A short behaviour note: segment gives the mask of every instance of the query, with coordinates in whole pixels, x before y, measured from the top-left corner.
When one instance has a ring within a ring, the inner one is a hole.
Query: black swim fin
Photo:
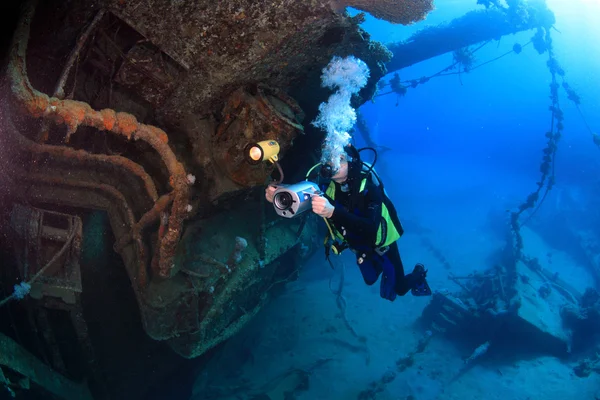
[[[424,279],[422,283],[417,285],[411,289],[411,292],[413,296],[428,296],[432,295],[432,292],[426,280],[425,281]]]
[[[426,279],[427,271],[421,263],[416,264],[412,274],[415,280],[415,284],[411,290],[412,296],[431,296],[432,292],[428,284]]]

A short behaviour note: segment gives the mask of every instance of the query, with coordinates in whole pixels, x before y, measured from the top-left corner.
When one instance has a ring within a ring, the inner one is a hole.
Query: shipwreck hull
[[[25,227],[35,226],[36,218],[23,216],[64,214],[79,221],[88,221],[90,213],[105,214],[113,243],[94,259],[70,261],[61,258],[53,261],[50,268],[33,277],[23,265],[41,269],[44,261],[27,259],[27,254],[57,252],[35,236],[18,235],[18,226],[2,224],[3,248],[11,252],[14,265],[6,263],[2,272],[7,282],[30,281],[35,301],[12,302],[7,306],[39,317],[18,322],[19,329],[54,332],[38,340],[24,341],[28,351],[40,346],[53,355],[46,361],[73,391],[81,389],[80,380],[88,379],[95,398],[115,398],[114,390],[140,396],[152,382],[125,378],[124,364],[119,365],[108,359],[124,351],[136,360],[154,353],[152,363],[130,365],[140,371],[149,370],[162,377],[176,366],[173,356],[139,338],[140,331],[128,325],[137,323],[149,338],[164,343],[185,359],[200,357],[237,332],[269,301],[280,286],[297,277],[301,263],[312,251],[316,219],[277,220],[270,204],[265,204],[261,185],[269,181],[273,165],[247,165],[242,151],[248,143],[269,139],[279,141],[283,158],[302,131],[303,110],[285,91],[282,83],[300,80],[307,63],[326,63],[334,48],[331,41],[321,44],[329,50],[310,57],[311,46],[335,26],[342,46],[345,31],[358,29],[351,21],[319,5],[310,13],[293,16],[294,9],[284,11],[291,21],[303,15],[300,26],[281,25],[288,30],[280,57],[292,54],[305,56],[286,69],[271,47],[281,45],[277,35],[267,36],[259,58],[251,59],[247,53],[216,55],[221,63],[206,70],[201,57],[189,64],[172,51],[173,42],[143,39],[140,23],[130,11],[83,7],[96,2],[78,2],[58,5],[56,13],[71,11],[80,28],[56,27],[56,36],[75,46],[70,50],[53,44],[45,33],[53,26],[51,2],[40,4],[42,14],[36,13],[35,2],[28,2],[14,36],[2,99],[3,124],[0,129],[0,169],[15,184],[4,198],[3,218],[20,220]],[[75,266],[86,284],[67,290],[48,290],[42,283],[58,279],[57,270]],[[78,357],[66,352],[56,343],[63,330],[76,332]],[[78,225],[77,243],[103,239],[86,223]],[[54,66],[42,74],[44,61],[55,55],[66,62],[62,72]],[[131,336],[110,348],[109,340],[97,338],[118,333]],[[72,398],[71,392],[45,386],[44,380],[35,382],[59,397]],[[116,294],[132,291],[136,310],[132,310],[126,296]],[[233,56],[246,62],[247,71],[241,74]],[[247,245],[233,258],[237,241],[243,240]],[[102,278],[103,265],[118,281]],[[18,364],[3,363],[10,371],[20,371]],[[59,309],[56,319],[43,317]],[[113,272],[122,265],[126,275]],[[121,258],[116,266],[112,250]],[[305,36],[309,42],[294,40]]]
[[[2,250],[9,260],[2,269],[4,289],[9,293],[14,282],[30,282],[32,295],[21,301],[5,300],[14,315],[38,315],[16,321],[14,330],[54,333],[25,339],[23,351],[44,360],[74,391],[87,389],[79,384],[87,378],[94,398],[140,397],[151,383],[144,373],[163,377],[187,359],[201,358],[244,326],[288,281],[295,279],[304,260],[314,251],[318,220],[311,216],[280,220],[265,201],[263,187],[272,179],[273,163],[248,164],[243,151],[248,144],[265,140],[277,140],[286,177],[304,176],[319,151],[323,134],[308,124],[330,92],[320,87],[320,72],[333,56],[355,55],[370,67],[370,80],[354,101],[360,104],[370,98],[391,54],[359,28],[361,17],[351,18],[328,1],[296,2],[284,0],[273,2],[232,1],[126,2],[118,0],[26,1],[11,44],[1,102],[0,147],[1,177],[12,184],[0,193],[4,208],[0,210],[3,220],[21,222],[2,224]],[[40,221],[37,216],[64,215],[77,223],[62,228],[61,237],[76,237],[79,248],[70,242],[57,252],[68,251],[72,258],[48,258],[58,251],[40,233],[30,234]],[[69,268],[78,271],[81,284],[52,289],[47,282],[57,282]],[[76,356],[59,345],[61,334],[79,344]],[[35,382],[58,397],[71,398],[69,392]],[[18,375],[19,367],[6,362],[5,367]],[[128,367],[140,372],[137,377],[128,377]],[[32,276],[26,265],[40,272]],[[45,254],[33,260],[30,254]]]
[[[464,289],[460,293],[438,292],[434,293],[432,300],[424,310],[420,320],[425,328],[472,348],[487,342],[485,353],[489,347],[491,353],[507,355],[538,355],[542,354],[565,358],[569,356],[572,344],[572,337],[564,323],[561,310],[566,307],[577,307],[580,295],[567,284],[556,277],[548,276],[542,268],[537,268],[535,263],[526,263],[518,260],[513,271],[497,267],[483,274],[476,274],[466,277],[450,277]]]

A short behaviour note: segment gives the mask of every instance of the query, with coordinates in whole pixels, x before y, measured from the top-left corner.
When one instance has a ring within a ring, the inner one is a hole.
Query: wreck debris
[[[141,322],[147,334],[155,340],[166,340],[174,335],[193,330],[198,317],[198,302],[181,279],[174,278],[163,283],[148,281],[146,269],[146,251],[141,239],[136,245],[124,248],[121,254],[140,308]],[[110,185],[93,183],[61,178],[50,178],[43,174],[22,173],[17,171],[14,175],[27,189],[27,199],[33,202],[47,203],[70,207],[81,207],[104,210],[107,212],[115,236],[119,237],[128,232],[135,222],[131,211],[121,193]],[[148,291],[151,284],[153,292]]]
[[[552,287],[538,270],[518,261],[512,270],[495,266],[480,274],[474,274],[469,277],[451,277],[463,290],[457,294],[435,292],[430,303],[423,312],[421,319],[426,329],[430,329],[460,340],[466,337],[478,339],[479,343],[484,342],[473,354],[472,361],[488,350],[489,343],[496,345],[496,338],[505,341],[516,341],[538,351],[564,358],[571,347],[571,338],[565,327],[560,315],[564,306],[572,305],[572,300],[578,298],[560,285],[561,290],[553,289],[543,297],[538,293],[541,287]]]
[[[434,9],[433,0],[339,0],[333,2],[343,6],[352,7],[369,13],[374,17],[398,24],[409,25],[424,19],[428,13]]]
[[[64,99],[65,97],[64,87],[69,76],[72,67],[76,60],[79,58],[81,50],[90,35],[94,30],[104,15],[105,11],[104,9],[100,9],[78,39],[65,64],[64,68],[53,92],[53,97],[60,99]]]
[[[34,284],[33,291],[32,296],[39,296],[43,293],[50,292],[68,302],[74,302],[73,292],[81,292],[81,275],[78,262],[81,237],[81,221],[77,218],[57,213],[50,213],[35,209],[29,209],[22,206],[16,205],[11,214],[11,224],[16,234],[20,236],[24,243],[21,247],[24,251],[21,267],[21,277],[26,284],[22,284],[20,289],[16,284],[14,293],[0,302],[0,307],[12,299],[22,299],[25,295],[30,293]],[[32,269],[44,262],[42,256],[42,240],[56,242],[64,241],[52,258],[41,268],[36,271]],[[49,220],[66,218],[66,230],[48,225],[47,221],[49,216],[54,217]],[[62,265],[57,265],[57,261],[64,255],[67,250],[69,251]]]
[[[581,361],[573,368],[575,375],[581,378],[585,378],[589,376],[593,372],[600,373],[600,350],[592,356]]]
[[[553,287],[568,301],[575,304],[582,300],[582,294],[574,287],[563,279],[556,273],[552,273],[542,266],[537,258],[522,256],[523,263],[533,272],[544,281],[544,282]],[[523,279],[524,274],[519,277]]]
[[[79,218],[70,215],[25,207],[17,204],[13,208],[11,215],[11,226],[22,242],[23,255],[21,269],[21,277],[32,286],[31,293],[32,297],[40,297],[50,293],[68,303],[74,303],[74,293],[81,293],[81,272],[79,266],[79,261],[82,231],[82,223]],[[44,260],[43,254],[55,242],[58,250],[49,261]],[[38,270],[33,269],[40,265],[45,265]],[[42,243],[46,245],[42,249]]]
[[[92,396],[86,384],[80,384],[70,381],[60,374],[54,371],[10,338],[0,332],[0,347],[3,351],[0,352],[0,365],[15,371],[43,388],[59,398],[67,400],[71,399],[92,400]]]
[[[490,342],[486,340],[486,342],[477,347],[469,357],[464,360],[464,364],[470,364],[481,357],[485,354],[486,354],[490,346]]]
[[[597,343],[597,334],[600,330],[600,294],[596,289],[588,288],[585,292],[578,304],[571,304],[567,305],[561,309],[561,316],[567,329],[569,329],[571,333],[572,348],[573,352],[578,352],[589,349],[590,344]]]
[[[15,204],[11,212],[10,224],[14,235],[13,241],[15,245],[20,278],[30,287],[31,304],[39,306],[28,310],[31,323],[38,327],[47,346],[52,367],[61,374],[66,373],[65,363],[58,344],[56,328],[50,321],[47,309],[66,311],[69,315],[75,334],[87,361],[90,372],[90,377],[98,375],[93,348],[88,335],[88,327],[82,315],[82,308],[79,296],[82,291],[80,261],[82,237],[82,220],[76,216]],[[52,391],[51,387],[45,389]]]
[[[96,112],[86,103],[70,100],[62,100],[51,98],[32,87],[27,76],[26,67],[26,53],[31,21],[35,11],[36,1],[30,1],[15,34],[15,38],[11,52],[8,70],[12,92],[29,115],[68,126],[66,142],[79,125],[89,126],[102,131],[108,131],[124,136],[129,139],[146,141],[160,155],[170,174],[169,182],[174,192],[174,197],[167,231],[160,243],[156,262],[159,276],[165,278],[172,276],[175,265],[173,261],[176,246],[179,240],[188,202],[188,187],[185,170],[169,147],[167,134],[159,128],[139,123],[133,115],[108,109]]]
[[[53,187],[58,187],[77,188],[99,193],[105,193],[110,197],[112,201],[116,200],[124,214],[124,220],[128,222],[128,226],[133,226],[135,220],[132,212],[122,194],[112,186],[105,184],[98,184],[63,178],[51,178],[43,174],[21,173],[16,174],[22,182],[31,182],[35,183],[39,186],[47,185]],[[137,269],[130,277],[136,291],[146,286],[148,282],[147,273],[145,263],[146,258],[145,249],[140,237],[133,237],[136,245],[140,263],[136,265]]]

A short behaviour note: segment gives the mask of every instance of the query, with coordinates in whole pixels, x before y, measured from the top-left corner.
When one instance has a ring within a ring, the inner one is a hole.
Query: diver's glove
[[[389,258],[384,256],[382,259],[382,272],[380,284],[380,295],[381,297],[390,301],[394,301],[397,295],[395,290],[396,276],[396,272],[394,266],[389,259]]]

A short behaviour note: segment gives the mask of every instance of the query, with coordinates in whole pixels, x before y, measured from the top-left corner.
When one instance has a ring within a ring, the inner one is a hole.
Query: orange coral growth
[[[423,20],[429,12],[434,9],[433,0],[339,0],[337,5],[349,6],[367,12],[376,18],[382,19],[393,23],[397,23],[407,25]]]
[[[11,146],[18,150],[36,154],[48,154],[54,157],[65,159],[73,158],[85,163],[111,165],[118,166],[138,177],[143,181],[148,196],[155,202],[158,198],[157,190],[151,178],[146,172],[143,167],[124,157],[99,154],[91,154],[82,150],[76,150],[72,148],[64,146],[55,146],[40,144],[34,142],[21,135],[17,130],[9,116],[5,120],[5,125],[6,139],[10,141]],[[6,106],[0,106],[0,113],[4,113],[8,114]]]
[[[68,141],[70,134],[75,132],[77,128],[84,120],[87,111],[92,109],[87,104],[76,102],[70,102],[66,103],[61,101],[57,101],[53,97],[50,101],[50,110],[55,111],[54,119],[67,125],[68,129],[67,141]]]
[[[48,96],[44,97],[36,97],[31,101],[26,104],[27,112],[31,115],[35,117],[39,117],[43,115],[47,111],[49,103]]]
[[[138,129],[138,123],[136,119],[133,115],[127,113],[119,112],[116,114],[117,122],[116,131],[124,135],[130,140],[132,134]]]
[[[111,131],[113,130],[116,119],[116,114],[113,110],[109,109],[105,109],[100,111],[102,118],[102,119],[104,130]]]
[[[161,142],[166,144],[169,141],[168,136],[164,131],[153,126],[148,125],[147,127],[146,127],[149,132],[149,133],[158,138]]]

